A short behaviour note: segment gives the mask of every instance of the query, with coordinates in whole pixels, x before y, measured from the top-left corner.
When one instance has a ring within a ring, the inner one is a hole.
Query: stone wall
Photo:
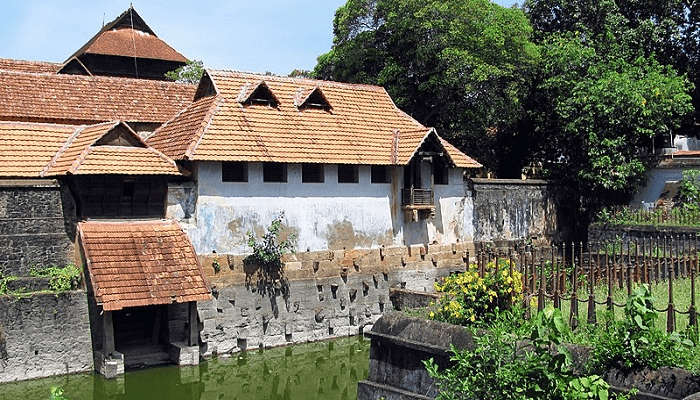
[[[530,239],[541,242],[558,241],[563,240],[570,234],[568,224],[561,205],[560,193],[546,181],[540,180],[478,179],[474,178],[469,181],[473,195],[473,213],[474,241],[516,241]]]
[[[645,225],[611,225],[591,224],[588,230],[588,242],[611,243],[633,241],[654,241],[658,238],[669,237],[684,237],[692,245],[700,248],[700,228],[696,227],[649,226]]]
[[[54,180],[1,180],[0,185],[0,275],[15,275],[26,276],[32,266],[65,265],[73,261],[73,243],[75,232],[75,206],[69,193]]]
[[[285,256],[284,268],[289,290],[286,297],[279,291],[265,294],[265,285],[259,285],[256,267],[245,265],[242,255],[218,255],[200,256],[203,267],[210,280],[214,297],[212,301],[198,303],[201,337],[201,354],[206,357],[236,352],[247,349],[278,346],[359,334],[369,329],[382,314],[393,309],[390,297],[390,288],[394,287],[433,293],[436,280],[453,272],[464,270],[467,251],[473,252],[471,245],[457,243],[450,245],[422,245],[391,247],[369,250],[350,250],[303,252]]]
[[[93,359],[86,293],[82,290],[59,294],[35,294],[20,298],[9,296],[0,296],[0,382],[5,382],[72,373],[92,371]]]

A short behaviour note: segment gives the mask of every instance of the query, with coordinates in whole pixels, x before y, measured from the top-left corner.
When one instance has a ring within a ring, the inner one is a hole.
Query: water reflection
[[[0,399],[47,399],[50,386],[60,386],[64,388],[66,397],[71,400],[100,400],[104,399],[127,400],[148,400],[161,399],[176,400],[243,399],[247,400],[356,399],[357,382],[367,376],[369,360],[369,341],[359,338],[346,338],[333,341],[298,345],[290,347],[243,353],[227,359],[219,359],[206,362],[197,367],[166,367],[128,372],[124,377],[116,380],[106,380],[91,374],[83,374],[0,385]]]

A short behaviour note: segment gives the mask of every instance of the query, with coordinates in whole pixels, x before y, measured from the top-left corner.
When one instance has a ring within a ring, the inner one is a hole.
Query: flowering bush
[[[443,294],[429,315],[431,319],[462,325],[466,325],[478,321],[489,321],[497,312],[508,309],[522,299],[523,284],[521,273],[516,270],[514,261],[499,260],[499,267],[497,272],[493,261],[487,264],[483,278],[481,277],[477,265],[471,265],[467,271],[446,277],[441,282],[434,284],[437,292]],[[514,269],[511,273],[511,262]]]

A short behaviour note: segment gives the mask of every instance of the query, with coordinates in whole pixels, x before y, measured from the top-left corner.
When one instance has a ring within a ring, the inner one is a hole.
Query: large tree
[[[314,74],[321,78],[352,82],[379,84],[385,87],[399,106],[423,124],[433,126],[467,152],[493,170],[503,168],[500,161],[509,158],[501,156],[514,148],[513,141],[501,139],[518,137],[515,126],[524,113],[522,99],[529,90],[531,70],[538,58],[538,49],[531,41],[532,30],[523,12],[514,8],[504,8],[486,0],[350,0],[337,10],[334,21],[334,44],[329,52],[320,56]]]

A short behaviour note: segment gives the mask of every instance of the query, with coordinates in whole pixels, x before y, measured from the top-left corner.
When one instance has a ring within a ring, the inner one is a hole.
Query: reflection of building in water
[[[325,399],[352,400],[356,398],[357,382],[367,377],[369,361],[369,341],[352,338],[345,338],[332,341],[304,344],[261,351],[251,351],[238,354],[230,358],[212,360],[193,367],[167,367],[129,372],[116,380],[108,380],[96,375],[81,374],[5,384],[0,388],[0,400],[24,398],[29,399],[47,398],[50,386],[63,386],[68,398],[84,400],[123,400],[146,399],[193,400],[225,399],[254,400],[302,400]]]

